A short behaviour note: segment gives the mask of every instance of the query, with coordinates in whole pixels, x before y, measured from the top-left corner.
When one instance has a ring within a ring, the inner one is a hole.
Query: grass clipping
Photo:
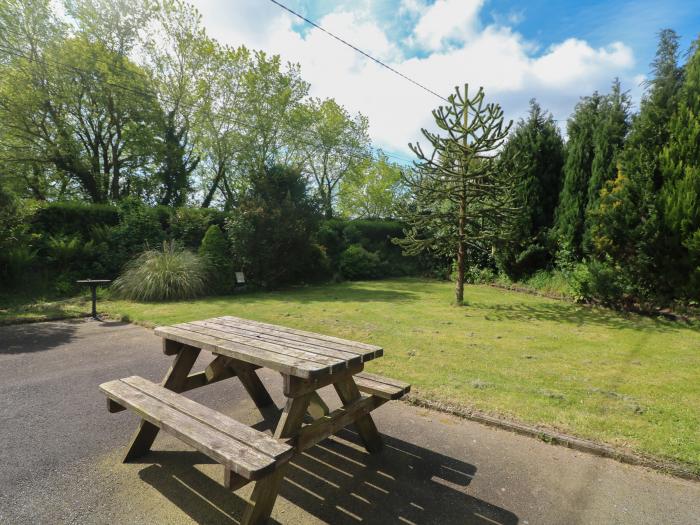
[[[119,297],[139,302],[180,300],[193,298],[203,295],[207,288],[207,266],[205,260],[196,254],[180,248],[172,242],[165,241],[161,250],[148,250],[142,253],[126,265],[125,270],[113,283],[112,289]]]

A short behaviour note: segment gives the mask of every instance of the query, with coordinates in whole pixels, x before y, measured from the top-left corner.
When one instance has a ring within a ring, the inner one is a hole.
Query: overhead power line
[[[425,91],[437,97],[441,100],[450,103],[447,99],[431,89],[404,74],[380,60],[376,58],[344,39],[327,30],[318,24],[279,2],[276,0],[270,0],[271,2],[307,23],[320,30],[336,40],[347,46],[404,79]]]

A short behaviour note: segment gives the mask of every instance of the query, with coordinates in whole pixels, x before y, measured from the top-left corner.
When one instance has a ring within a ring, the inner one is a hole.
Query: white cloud
[[[435,50],[441,49],[448,40],[455,40],[459,42],[464,42],[472,38],[478,28],[478,16],[484,0],[438,0],[428,7],[420,18],[414,30],[416,44],[426,49]]]
[[[536,42],[527,41],[516,31],[502,24],[479,27],[477,14],[482,1],[438,0],[418,21],[412,35],[415,42],[438,46],[418,57],[405,57],[398,43],[370,15],[368,3],[354,3],[352,12],[341,7],[317,21],[323,26],[439,93],[447,95],[457,86],[467,82],[473,87],[484,86],[488,100],[501,103],[508,118],[516,119],[526,114],[529,98],[535,97],[563,123],[569,115],[579,97],[596,90],[607,91],[614,76],[621,77],[624,87],[638,95],[638,79],[633,77],[634,56],[630,48],[617,41],[596,49],[582,40],[568,39],[541,51]],[[220,40],[235,46],[242,44],[281,55],[284,59],[301,63],[303,77],[310,82],[312,96],[332,97],[353,112],[360,111],[369,117],[374,145],[411,157],[406,143],[421,139],[420,127],[431,127],[431,110],[440,104],[439,100],[314,28],[305,27],[300,35],[298,21],[270,3],[257,0],[237,0],[234,11],[227,0],[196,0],[195,5],[202,10],[204,23],[210,33]],[[442,11],[452,22],[441,27],[426,19],[433,9],[455,9],[459,4],[459,11]],[[420,7],[424,0],[403,0],[400,5],[406,10]]]

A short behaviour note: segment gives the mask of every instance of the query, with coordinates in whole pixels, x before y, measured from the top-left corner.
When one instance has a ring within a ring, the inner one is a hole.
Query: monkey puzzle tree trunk
[[[420,144],[408,144],[419,160],[414,161],[414,170],[405,170],[403,180],[412,197],[403,210],[403,219],[411,226],[404,231],[405,237],[393,241],[404,248],[404,254],[415,255],[426,251],[442,256],[446,256],[456,263],[455,303],[462,306],[464,299],[464,277],[468,253],[478,249],[487,250],[510,229],[510,223],[516,215],[517,209],[513,203],[514,195],[515,169],[502,174],[498,169],[496,154],[506,137],[511,124],[503,125],[503,111],[498,104],[484,104],[484,92],[482,88],[471,98],[466,84],[463,92],[458,88],[447,100],[448,104],[433,111],[436,126],[444,135],[422,129],[423,134],[433,148],[431,155],[425,154]]]
[[[459,306],[464,304],[464,285],[465,263],[465,251],[466,217],[466,199],[460,200],[459,215],[457,250],[457,274],[455,292],[455,303]]]

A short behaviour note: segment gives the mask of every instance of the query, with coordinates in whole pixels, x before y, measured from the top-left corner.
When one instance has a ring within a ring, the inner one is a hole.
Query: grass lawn
[[[462,308],[451,306],[452,284],[443,282],[404,279],[295,288],[281,292],[255,293],[168,304],[143,304],[102,300],[100,310],[146,324],[167,324],[230,314],[378,344],[385,348],[385,357],[368,363],[367,370],[412,382],[415,393],[426,398],[477,409],[604,442],[636,452],[681,462],[700,474],[700,327],[585,307],[566,302],[484,286],[469,286],[465,294],[469,304]]]
[[[90,299],[87,294],[67,299],[40,298],[17,295],[1,294],[0,299],[0,325],[27,322],[44,321],[77,317],[82,317],[89,313],[91,308]]]

